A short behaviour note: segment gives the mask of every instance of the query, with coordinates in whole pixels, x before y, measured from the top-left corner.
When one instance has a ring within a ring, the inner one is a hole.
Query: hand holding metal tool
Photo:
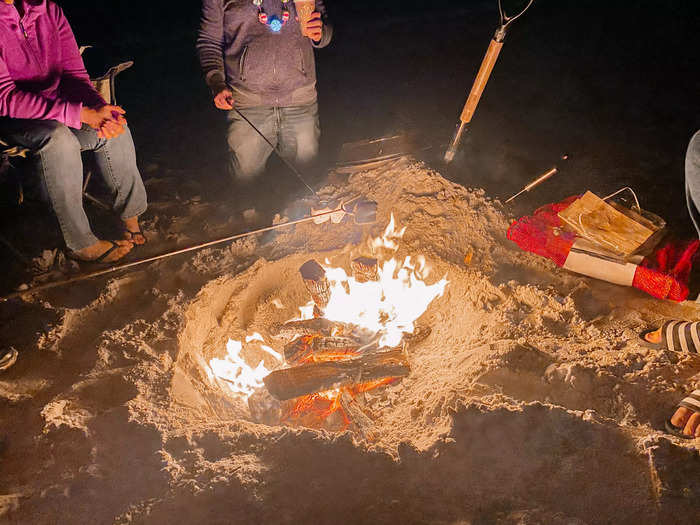
[[[489,45],[460,117],[460,122],[444,157],[446,163],[452,162],[458,149],[464,133],[474,114],[486,85],[489,79],[502,47],[508,27],[528,10],[534,0],[529,0],[527,4],[517,15],[508,17],[502,7],[501,0],[498,0],[500,23]]]

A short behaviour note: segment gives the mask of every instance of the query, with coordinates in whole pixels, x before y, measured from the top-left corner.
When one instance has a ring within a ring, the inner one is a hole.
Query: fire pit
[[[371,440],[373,416],[365,404],[365,394],[399,381],[410,374],[410,348],[430,335],[431,328],[416,323],[433,300],[443,294],[448,282],[444,277],[428,285],[430,269],[424,257],[394,257],[406,229],[397,229],[393,215],[382,236],[370,239],[360,248],[364,254],[346,260],[346,265],[335,266],[327,259],[323,265],[313,258],[301,264],[295,279],[307,291],[309,302],[298,305],[299,315],[287,321],[270,323],[263,327],[266,337],[255,331],[238,340],[231,338],[226,345],[226,356],[212,358],[204,367],[209,381],[220,386],[232,400],[239,399],[247,401],[250,420],[270,425],[302,426],[330,430],[350,429]],[[280,310],[285,307],[278,297],[271,300]]]

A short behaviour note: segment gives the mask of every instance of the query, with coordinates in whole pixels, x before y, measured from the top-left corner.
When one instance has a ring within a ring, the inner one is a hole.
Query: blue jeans
[[[700,237],[700,202],[700,130],[691,139],[686,155],[685,163],[686,195],[687,204],[691,218]]]
[[[259,129],[271,143],[278,147],[285,158],[302,169],[312,163],[317,156],[320,133],[317,103],[304,106],[280,107],[259,106],[240,109],[241,113]],[[263,172],[272,150],[251,126],[234,111],[230,111],[228,115],[229,128],[227,138],[230,154],[229,170],[233,177],[240,182],[247,182]]]
[[[53,120],[33,120],[0,118],[0,133],[6,141],[30,150],[32,160],[56,215],[67,247],[75,252],[99,242],[93,233],[83,207],[82,189],[83,183],[83,167],[81,151],[93,151],[98,169],[113,197],[113,209],[123,219],[141,215],[146,209],[147,205],[145,188],[137,167],[134,144],[129,130],[116,138],[107,140],[98,138],[96,131],[84,125],[79,131]]]

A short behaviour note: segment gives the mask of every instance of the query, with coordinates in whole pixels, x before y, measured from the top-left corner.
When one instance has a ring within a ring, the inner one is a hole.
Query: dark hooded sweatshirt
[[[283,107],[312,104],[317,100],[314,49],[327,46],[332,38],[332,27],[329,23],[323,1],[316,0],[316,10],[321,13],[324,25],[322,39],[317,43],[301,35],[293,0],[287,3],[291,16],[278,34],[258,20],[258,10],[251,0],[203,0],[203,10],[197,46],[198,56],[208,85],[215,94],[228,87],[232,90],[237,107],[270,106]],[[263,7],[268,16],[282,18],[282,0],[264,0]]]

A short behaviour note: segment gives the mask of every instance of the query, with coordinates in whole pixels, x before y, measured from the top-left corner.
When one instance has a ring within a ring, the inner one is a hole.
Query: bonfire
[[[298,270],[310,296],[309,303],[299,306],[299,316],[285,323],[270,326],[268,331],[274,342],[268,344],[260,333],[251,333],[244,341],[228,340],[225,357],[211,359],[207,372],[211,381],[223,383],[229,394],[247,400],[252,420],[273,425],[283,424],[336,430],[350,428],[371,439],[372,418],[363,402],[363,393],[394,383],[410,373],[409,346],[430,335],[430,327],[417,325],[418,320],[434,299],[442,296],[448,284],[446,276],[428,285],[431,268],[423,255],[409,256],[400,259],[395,256],[407,228],[398,228],[393,214],[383,234],[367,243],[369,253],[350,262],[349,269],[331,266],[330,260],[321,265],[311,258]],[[241,356],[247,345],[254,345],[277,360],[278,368],[268,369],[263,361],[251,364]]]

